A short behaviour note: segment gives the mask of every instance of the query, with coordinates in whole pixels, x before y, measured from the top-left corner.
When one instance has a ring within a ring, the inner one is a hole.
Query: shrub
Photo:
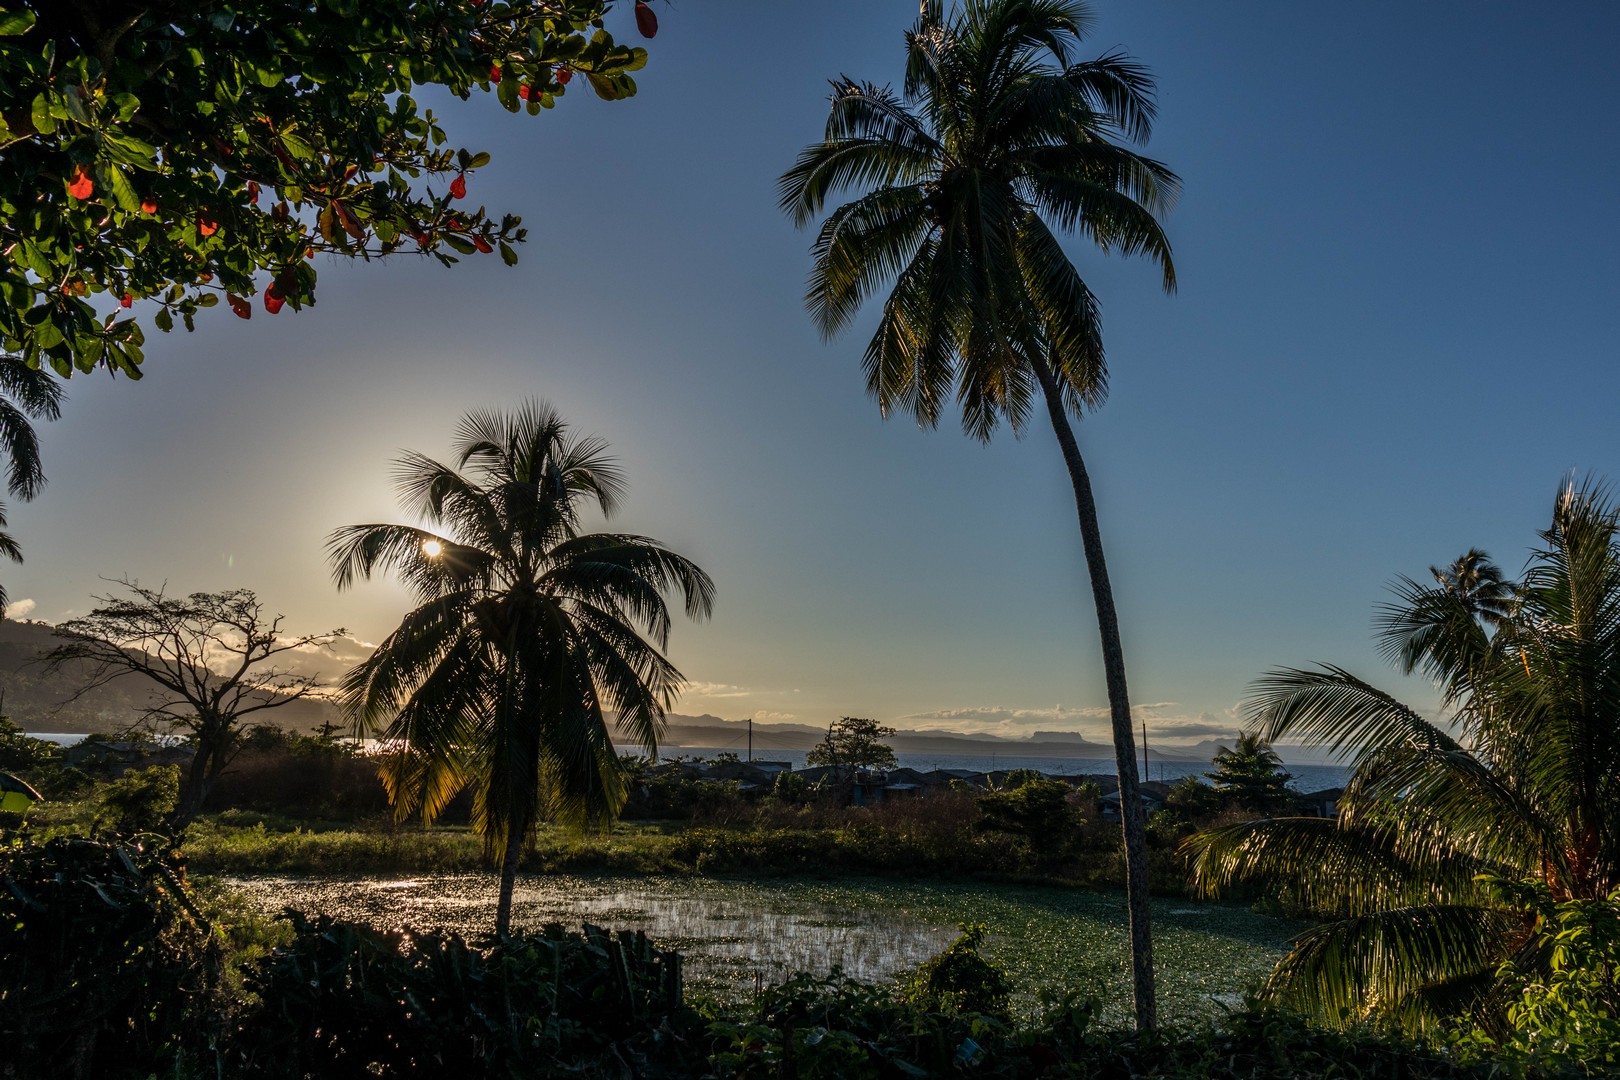
[[[903,1000],[933,1012],[978,1014],[1008,1020],[1013,989],[1005,967],[982,957],[978,950],[989,929],[984,923],[961,924],[962,935],[941,953],[921,966],[903,986]]]
[[[173,813],[178,800],[180,773],[179,766],[168,765],[126,770],[122,778],[109,784],[100,791],[95,824],[125,835],[162,830],[166,818]]]
[[[652,947],[641,933],[612,934],[588,925],[583,933],[570,933],[554,925],[480,949],[451,934],[413,935],[320,917],[310,920],[290,912],[295,938],[248,969],[244,984],[257,997],[233,1033],[227,1072],[248,1078],[419,1076],[454,1069],[458,1075],[546,1077],[611,1074],[650,1077],[695,1075],[672,1036],[695,1028],[696,1018],[682,1003],[680,958]]]
[[[0,1043],[9,1059],[7,1076],[116,1078],[167,1075],[206,1054],[205,1033],[216,1029],[221,958],[204,919],[191,901],[178,863],[166,853],[84,838],[58,838],[42,843],[25,842],[0,851]]]

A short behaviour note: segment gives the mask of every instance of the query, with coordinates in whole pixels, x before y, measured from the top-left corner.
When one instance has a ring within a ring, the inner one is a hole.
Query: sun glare
[[[437,557],[443,552],[443,545],[437,540],[430,539],[423,542],[421,546],[424,554],[430,558]]]

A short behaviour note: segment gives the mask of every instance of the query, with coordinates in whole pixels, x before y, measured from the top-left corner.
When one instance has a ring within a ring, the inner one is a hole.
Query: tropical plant
[[[102,365],[136,379],[143,356],[142,310],[165,332],[223,301],[242,319],[252,315],[251,297],[261,292],[266,313],[315,303],[316,252],[366,260],[416,254],[450,264],[462,257],[497,252],[509,264],[526,231],[515,216],[463,208],[468,174],[490,162],[490,154],[455,147],[431,109],[421,109],[414,95],[426,87],[434,98],[493,94],[509,112],[550,110],[577,72],[598,96],[612,101],[636,93],[631,73],[646,63],[646,51],[614,42],[606,27],[612,0],[211,0],[207,3],[147,3],[134,0],[8,0],[0,6],[0,220],[0,343],[35,367],[48,362],[63,376]],[[657,28],[651,9],[638,1],[634,20],[645,37]]]
[[[1214,790],[1228,802],[1253,811],[1267,812],[1287,805],[1293,797],[1287,786],[1292,778],[1271,745],[1256,732],[1241,733],[1233,748],[1219,747],[1212,760],[1213,771],[1205,774],[1213,783]]]
[[[383,566],[396,571],[413,590],[420,605],[344,680],[339,699],[359,730],[379,735],[393,747],[382,773],[397,815],[433,818],[467,785],[474,789],[474,824],[502,873],[496,933],[509,932],[512,891],[521,850],[540,815],[587,825],[610,821],[627,795],[606,717],[615,711],[619,732],[654,757],[667,711],[684,680],[664,654],[671,623],[663,594],[678,590],[691,618],[709,615],[714,584],[696,565],[646,536],[581,531],[581,504],[592,503],[611,516],[624,492],[624,479],[596,437],[571,438],[563,419],[545,403],[530,402],[513,413],[473,411],[459,425],[454,466],[411,452],[397,461],[398,490],[407,510],[435,527],[364,523],[333,532],[328,547],[339,589]]]
[[[38,494],[45,484],[37,436],[29,420],[34,419],[56,420],[59,416],[62,391],[59,382],[47,372],[31,368],[18,356],[0,353],[0,452],[7,458],[6,487],[12,495],[28,500]],[[23,562],[21,548],[10,534],[0,531],[0,553],[14,562]],[[4,586],[0,584],[0,618],[4,617],[8,599]],[[7,524],[4,505],[0,503],[0,530]]]
[[[1547,931],[1501,883],[1530,883],[1556,902],[1601,900],[1620,884],[1620,535],[1605,485],[1571,480],[1560,488],[1551,519],[1519,582],[1508,582],[1482,552],[1472,550],[1447,568],[1432,568],[1433,586],[1402,577],[1378,619],[1381,649],[1404,674],[1423,674],[1438,687],[1443,718],[1433,720],[1338,666],[1276,670],[1259,681],[1247,711],[1268,739],[1288,735],[1324,742],[1354,765],[1336,820],[1280,818],[1218,828],[1189,840],[1195,887],[1208,895],[1243,881],[1277,882],[1325,921],[1297,938],[1270,981],[1268,991],[1335,1024],[1375,1017],[1421,1031],[1464,1015],[1500,1028],[1512,986],[1500,972],[1504,961],[1526,975],[1551,977],[1555,948]]]
[[[1166,290],[1176,283],[1169,242],[1154,215],[1170,208],[1180,185],[1170,169],[1122,144],[1146,141],[1156,112],[1152,79],[1144,68],[1118,51],[1085,61],[1074,55],[1093,18],[1079,0],[968,0],[947,18],[939,0],[925,0],[918,22],[908,34],[904,91],[841,78],[835,82],[824,140],[806,148],[780,182],[781,206],[801,227],[811,223],[839,191],[859,196],[828,214],[815,241],[806,304],[824,337],[848,328],[865,301],[888,286],[880,321],[863,357],[868,389],[885,415],[903,409],[925,428],[935,427],[954,390],[966,433],[987,441],[1002,420],[1021,433],[1040,394],[1070,473],[1097,613],[1123,805],[1138,1024],[1154,1024],[1144,833],[1123,653],[1090,479],[1069,419],[1102,402],[1107,387],[1098,302],[1063,250],[1054,231],[1079,231],[1105,252],[1145,255],[1159,265]]]

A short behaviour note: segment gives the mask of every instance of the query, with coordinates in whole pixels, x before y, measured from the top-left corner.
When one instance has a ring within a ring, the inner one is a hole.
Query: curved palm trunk
[[[1040,384],[1072,482],[1099,627],[1119,783],[1120,805],[1127,871],[1127,897],[1131,935],[1135,1021],[1139,1030],[1152,1030],[1157,1024],[1145,844],[1145,814],[1140,800],[1134,739],[1118,620],[1105,561],[1096,506],[1088,474],[1071,427],[1055,377],[1043,358],[1035,355],[1030,362]]]

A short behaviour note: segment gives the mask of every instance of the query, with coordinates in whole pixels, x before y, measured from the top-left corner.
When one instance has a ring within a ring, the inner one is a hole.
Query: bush
[[[118,1078],[168,1074],[206,1055],[205,1033],[216,1029],[221,958],[206,923],[190,899],[179,863],[165,853],[84,838],[60,838],[41,843],[26,842],[0,851],[0,1042],[9,1058],[0,1076]]]
[[[962,935],[938,956],[923,964],[904,985],[902,996],[905,1001],[933,1012],[990,1016],[1003,1021],[1009,1019],[1013,988],[1005,968],[980,956],[978,949],[989,929],[984,923],[961,924]]]
[[[327,819],[351,820],[388,814],[390,806],[373,757],[356,752],[350,745],[325,738],[299,735],[261,724],[244,735],[239,753],[212,786],[205,807],[209,810],[243,809]],[[466,810],[453,808],[445,815],[445,821],[466,821]]]
[[[695,1027],[696,1019],[682,1004],[680,956],[653,948],[642,933],[613,934],[587,925],[582,935],[554,925],[480,950],[453,934],[413,935],[320,917],[310,920],[289,912],[295,938],[248,969],[244,983],[258,1002],[246,1010],[234,1033],[228,1057],[228,1074],[253,1078],[425,1076],[452,1069],[459,1075],[539,1077],[616,1074],[650,1077],[695,1075],[672,1036]]]
[[[122,778],[108,785],[100,792],[95,824],[125,835],[162,830],[166,817],[173,813],[178,800],[180,773],[179,766],[169,765],[126,770]]]
[[[0,771],[23,772],[37,769],[60,758],[61,748],[52,742],[27,736],[18,725],[7,716],[0,716]]]

